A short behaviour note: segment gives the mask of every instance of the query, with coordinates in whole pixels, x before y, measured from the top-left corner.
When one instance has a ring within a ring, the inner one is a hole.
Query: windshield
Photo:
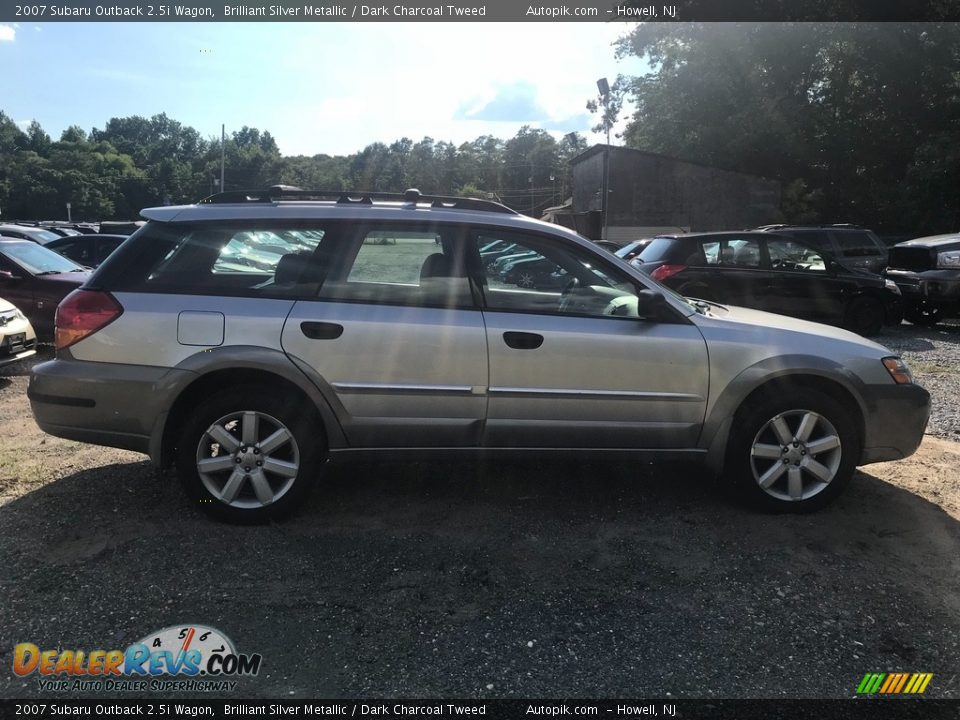
[[[2,244],[0,251],[27,271],[35,275],[43,273],[60,272],[70,272],[83,269],[80,265],[44,247],[31,242],[15,242]]]

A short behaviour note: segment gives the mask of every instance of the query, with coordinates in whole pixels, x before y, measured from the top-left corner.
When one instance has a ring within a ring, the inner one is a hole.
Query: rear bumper
[[[859,465],[901,459],[914,453],[921,443],[929,418],[931,406],[930,394],[920,385],[869,386],[870,393],[864,393],[867,404],[864,445]]]
[[[151,454],[151,440],[169,404],[169,394],[165,390],[178,379],[173,376],[189,376],[189,372],[164,368],[108,363],[79,362],[68,359],[57,359],[36,365],[31,372],[28,395],[36,422],[43,431],[62,438]]]

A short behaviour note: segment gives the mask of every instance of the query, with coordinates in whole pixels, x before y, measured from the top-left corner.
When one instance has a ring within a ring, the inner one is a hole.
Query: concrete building
[[[743,229],[780,221],[780,182],[773,180],[711,167],[634,149],[609,146],[608,199],[606,225],[606,240],[626,241],[661,233]],[[603,239],[602,194],[606,145],[596,145],[572,159],[573,179],[573,202],[569,219],[555,215],[558,222],[572,227],[594,239]]]

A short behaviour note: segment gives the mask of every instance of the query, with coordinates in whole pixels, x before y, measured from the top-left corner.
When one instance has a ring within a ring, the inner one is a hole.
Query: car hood
[[[8,301],[0,297],[0,312],[4,313],[16,309],[14,305]]]
[[[81,272],[71,272],[50,274],[37,276],[36,279],[44,283],[78,287],[87,281],[92,274],[88,270]]]
[[[753,309],[735,306],[711,304],[710,308],[705,315],[695,314],[692,319],[700,318],[704,320],[704,324],[720,327],[736,326],[752,335],[765,330],[773,342],[776,337],[778,343],[790,336],[797,344],[798,350],[803,351],[826,344],[845,344],[854,345],[871,354],[877,352],[884,356],[895,355],[890,350],[879,344],[850,331],[832,326]]]

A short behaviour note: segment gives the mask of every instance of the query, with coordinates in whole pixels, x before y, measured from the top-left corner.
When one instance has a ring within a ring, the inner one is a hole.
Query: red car
[[[89,279],[90,272],[74,262],[32,241],[0,238],[0,295],[16,306],[31,322],[39,339],[46,341],[53,339],[55,311],[60,300]]]

